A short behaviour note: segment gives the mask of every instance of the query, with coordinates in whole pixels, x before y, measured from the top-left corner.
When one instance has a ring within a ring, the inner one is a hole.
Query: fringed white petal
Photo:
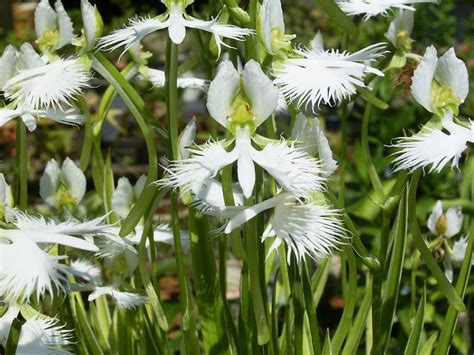
[[[436,128],[425,128],[419,133],[407,138],[401,138],[393,147],[400,148],[394,161],[396,171],[403,170],[407,170],[412,171],[418,168],[424,168],[431,165],[429,172],[435,171],[440,172],[445,166],[449,164],[453,167],[457,167],[462,153],[467,147],[467,142],[473,139],[471,130],[452,123],[446,127],[448,133]]]
[[[107,286],[103,287],[97,287],[89,296],[87,300],[92,301],[103,295],[108,295],[112,297],[115,301],[119,309],[123,309],[127,310],[136,308],[147,303],[147,297],[139,294],[119,291],[115,286]]]
[[[370,62],[383,55],[384,44],[375,44],[355,53],[340,52],[333,50],[320,51],[296,50],[303,58],[288,59],[282,66],[274,71],[276,78],[274,82],[279,86],[281,91],[290,102],[296,102],[298,106],[311,106],[313,110],[321,104],[334,105],[356,93],[356,86],[365,87],[364,79],[368,72],[383,77],[382,72],[363,62]]]
[[[58,260],[64,257],[50,255],[44,251],[30,238],[31,234],[25,234],[24,232],[16,230],[0,230],[0,255],[2,256],[0,260],[0,295],[8,301],[16,301],[22,303],[30,299],[35,292],[38,299],[46,293],[54,296],[53,287],[59,290],[65,289],[63,285],[67,280],[65,276],[67,272],[65,265],[59,263]]]
[[[240,75],[231,62],[227,60],[225,60],[219,64],[216,77],[212,81],[209,87],[207,103],[207,108],[212,118],[213,118],[224,127],[228,127],[229,123],[228,118],[231,112],[232,104],[233,100],[240,89]]]
[[[116,30],[110,34],[99,39],[99,49],[115,50],[121,47],[125,47],[124,52],[128,50],[142,40],[146,36],[151,33],[168,27],[170,21],[165,21],[163,22],[155,18],[134,18],[129,21],[129,25],[122,29]]]
[[[81,94],[83,88],[88,86],[89,75],[78,61],[74,59],[59,60],[50,64],[44,65],[33,69],[23,70],[7,82],[4,89],[7,95],[10,99],[17,100],[28,107],[34,109],[39,109],[52,107],[57,108],[63,104],[70,105],[70,101],[77,95]]]
[[[182,192],[192,191],[199,188],[206,179],[214,177],[221,169],[238,159],[238,153],[235,149],[231,152],[227,152],[218,142],[209,142],[204,145],[194,149],[190,149],[191,156],[189,158],[172,162],[168,169],[170,176],[166,179],[159,181],[158,185],[167,186],[173,188],[183,188]]]
[[[292,146],[288,146],[288,142],[283,140],[279,143],[275,143],[267,144],[263,150],[253,152],[253,160],[270,174],[285,190],[298,197],[307,197],[309,192],[319,191],[323,189],[325,180],[322,176],[323,171],[320,161],[308,155],[303,149]]]
[[[68,266],[68,271],[72,274],[79,277],[88,282],[93,283],[98,283],[101,278],[101,272],[100,268],[90,261],[83,259],[79,259],[71,262],[70,266]]]
[[[437,3],[437,0],[337,0],[336,2],[343,12],[350,16],[357,15],[364,15],[363,19],[366,21],[372,17],[379,15],[387,16],[389,10],[396,8],[416,11],[412,4],[419,3]]]
[[[331,209],[312,201],[304,203],[299,202],[293,196],[288,196],[276,206],[272,222],[272,228],[276,238],[275,243],[280,244],[283,240],[288,248],[287,261],[289,265],[293,253],[295,256],[298,263],[307,255],[316,260],[332,255],[332,249],[337,249],[347,235],[340,219],[340,211]]]
[[[242,85],[245,91],[245,92],[251,103],[251,108],[255,115],[255,126],[257,127],[265,121],[276,109],[278,102],[279,91],[278,90],[273,83],[263,72],[259,64],[253,60],[246,63],[242,76]]]

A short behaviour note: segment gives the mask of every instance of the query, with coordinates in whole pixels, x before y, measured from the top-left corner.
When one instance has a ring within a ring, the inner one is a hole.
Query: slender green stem
[[[22,120],[18,118],[17,122],[16,139],[15,173],[15,180],[14,178],[15,185],[14,189],[15,193],[15,202],[18,207],[22,210],[26,210],[27,206],[28,188],[28,162],[27,139],[27,130],[26,126]]]
[[[180,235],[177,194],[172,191],[170,195],[171,205],[171,212],[173,236],[175,250],[179,285],[180,287],[180,302],[182,314],[182,326],[186,348],[188,352],[196,351],[197,340],[194,333],[193,310],[189,282],[186,273]],[[178,93],[177,89],[178,65],[178,46],[169,39],[168,39],[166,51],[165,78],[166,103],[168,119],[168,158],[171,160],[177,160],[179,156],[178,131]]]
[[[338,200],[341,207],[345,206],[345,185],[346,159],[346,155],[348,135],[347,129],[348,127],[348,112],[347,107],[348,103],[344,102],[342,107],[341,118],[341,136],[340,159],[341,163],[339,169],[339,191]]]

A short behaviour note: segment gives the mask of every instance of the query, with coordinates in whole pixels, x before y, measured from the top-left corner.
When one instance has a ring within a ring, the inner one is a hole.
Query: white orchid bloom
[[[285,35],[285,27],[282,8],[280,0],[264,0],[260,10],[260,15],[259,32],[268,53],[272,55],[277,55],[282,57],[286,57],[286,52],[291,51],[291,40],[295,38],[295,35]]]
[[[83,116],[78,114],[70,108],[64,109],[62,105],[70,106],[70,100],[86,86],[89,77],[82,65],[75,59],[63,60],[59,59],[52,63],[46,65],[29,43],[24,43],[18,52],[13,46],[7,46],[0,60],[0,90],[4,92],[5,97],[13,102],[0,109],[0,125],[20,116],[31,132],[36,128],[36,117],[46,117],[61,123],[74,125],[81,124],[87,119]]]
[[[329,50],[315,49],[311,50],[305,49],[298,49],[294,52],[301,57],[288,59],[280,66],[274,69],[275,83],[279,86],[280,90],[290,102],[296,102],[298,106],[311,106],[313,110],[321,104],[334,105],[356,93],[357,87],[365,87],[364,78],[369,73],[381,76],[385,75],[379,70],[371,67],[370,64],[383,55],[384,44],[375,44],[354,53],[342,52],[333,49]]]
[[[457,58],[452,47],[438,59],[435,47],[431,46],[426,49],[426,51],[420,63],[414,72],[412,79],[411,92],[415,100],[429,111],[442,117],[450,111],[457,115],[459,105],[463,103],[467,96],[469,89],[469,84],[467,68],[464,62]]]
[[[74,31],[73,24],[61,1],[57,0],[54,5],[55,9],[50,6],[49,0],[41,0],[37,6],[35,12],[35,29],[38,40],[37,41],[40,48],[43,52],[53,52],[71,43],[74,38]]]
[[[15,212],[13,196],[12,194],[10,185],[6,181],[3,173],[0,173],[0,220],[4,220],[8,222],[11,221],[14,216]]]
[[[234,217],[225,225],[224,232],[228,234],[264,211],[274,208],[274,217],[264,232],[261,241],[273,236],[275,240],[269,250],[269,254],[275,250],[284,242],[288,249],[287,262],[290,263],[293,252],[298,263],[307,255],[315,259],[319,259],[331,255],[333,249],[340,245],[346,234],[339,217],[339,212],[313,200],[302,202],[290,194],[284,193],[245,209]]]
[[[68,268],[69,273],[82,279],[90,283],[95,284],[99,283],[101,279],[101,272],[100,268],[90,261],[83,259],[80,259],[72,261]]]
[[[423,3],[438,3],[438,0],[336,0],[337,5],[341,8],[342,11],[351,16],[358,15],[364,15],[363,19],[366,21],[372,17],[379,15],[387,16],[389,10],[393,10],[395,8],[416,11],[412,4]]]
[[[269,143],[261,150],[255,149],[252,145],[252,138],[256,129],[260,125],[272,114],[276,107],[278,99],[278,90],[260,68],[259,64],[252,60],[246,64],[242,74],[235,69],[231,62],[225,61],[219,65],[217,77],[210,83],[207,106],[210,113],[213,118],[235,135],[235,146],[230,152],[226,151],[220,142],[209,142],[202,146],[190,149],[191,154],[189,158],[170,163],[170,177],[160,183],[174,188],[183,187],[183,194],[187,191],[198,191],[204,184],[207,179],[214,178],[219,171],[228,165],[237,162],[237,172],[239,182],[245,197],[251,197],[255,183],[255,173],[254,162],[265,169],[283,187],[297,196],[305,196],[310,191],[315,191],[322,188],[323,179],[320,175],[321,168],[318,160],[308,155],[301,149],[290,146],[283,140],[277,143]]]
[[[116,303],[118,308],[126,310],[133,309],[139,306],[141,306],[147,303],[147,297],[139,294],[127,292],[119,291],[118,285],[114,283],[113,285],[107,286],[96,287],[93,291],[88,297],[89,302],[96,300],[99,296],[111,296]]]
[[[443,214],[442,204],[440,200],[438,200],[435,205],[428,219],[427,225],[429,229],[434,235],[439,236],[443,236],[447,238],[451,238],[460,232],[462,228],[463,218],[462,210],[460,206],[455,206],[450,208]]]
[[[167,28],[170,39],[175,43],[179,44],[184,40],[186,33],[186,27],[197,29],[212,33],[214,35],[219,55],[220,55],[222,45],[229,47],[222,41],[221,37],[241,41],[247,36],[253,34],[253,30],[226,24],[219,23],[217,18],[210,21],[205,21],[194,18],[185,13],[185,9],[188,4],[179,2],[171,1],[165,3],[168,8],[166,13],[161,16],[153,18],[137,18],[130,20],[129,25],[119,30],[114,31],[113,33],[100,39],[98,48],[114,50],[125,45],[125,51],[131,48],[149,34],[153,32]]]
[[[121,177],[118,181],[117,186],[112,195],[111,201],[112,203],[112,210],[117,213],[117,215],[124,219],[128,214],[139,196],[142,192],[146,182],[147,177],[145,175],[141,175],[133,187],[129,180],[129,179],[125,177]]]
[[[64,326],[57,326],[58,320],[41,315],[27,319],[21,328],[20,335],[18,340],[15,354],[20,355],[62,355],[73,354],[62,347],[72,344],[71,338],[72,336],[71,331],[64,329]],[[19,315],[21,311],[20,307],[16,305],[10,305],[7,312],[0,318],[0,344],[6,345],[12,322]]]
[[[133,244],[128,238],[121,238],[119,235],[119,228],[115,227],[110,227],[106,232],[98,235],[95,239],[95,245],[99,248],[95,255],[104,260],[109,268],[113,268],[117,261],[121,260],[125,260],[126,273],[129,275],[133,274],[138,265],[138,253]],[[124,265],[118,263],[119,272],[123,273],[122,269]]]
[[[0,229],[0,236],[0,295],[8,300],[23,302],[28,300],[36,291],[37,299],[47,292],[53,297],[53,285],[58,289],[64,289],[63,284],[67,282],[66,277],[68,273],[66,265],[60,264],[59,260],[67,258],[67,256],[54,256],[47,253],[43,248],[47,245],[59,244],[83,250],[95,252],[99,249],[93,244],[76,236],[92,235],[103,232],[109,226],[103,226],[103,218],[84,222],[70,220],[59,223],[53,220],[34,217],[18,212],[13,223],[17,229]]]
[[[414,23],[414,11],[400,9],[393,21],[390,23],[388,31],[385,33],[385,37],[392,43],[394,47],[402,49],[406,52],[411,52],[411,45],[413,41],[410,38],[413,29]]]
[[[71,159],[67,158],[66,157],[60,169],[58,163],[53,159],[48,162],[44,172],[40,179],[40,195],[45,202],[52,206],[57,208],[62,207],[70,207],[75,208],[82,200],[86,192],[86,178],[84,174],[74,163]]]
[[[296,117],[292,133],[291,139],[302,143],[301,147],[310,155],[318,155],[321,162],[323,172],[322,174],[327,177],[333,174],[337,167],[337,163],[333,158],[332,150],[326,137],[320,125],[318,118],[308,118],[300,112]]]
[[[185,89],[197,89],[202,91],[207,92],[209,85],[209,81],[202,79],[190,77],[181,77],[177,79],[177,87]],[[140,71],[145,78],[149,81],[156,87],[165,87],[165,72],[157,69],[153,69],[143,66]]]
[[[462,154],[467,148],[467,143],[474,143],[474,124],[470,122],[470,129],[452,122],[452,118],[445,118],[442,124],[447,133],[441,129],[427,126],[418,133],[410,137],[398,139],[397,143],[391,146],[401,149],[395,153],[396,157],[393,161],[395,165],[395,171],[404,170],[414,171],[418,168],[424,168],[431,165],[429,172],[435,171],[440,172],[445,166],[449,164],[453,167],[458,167],[459,161]]]

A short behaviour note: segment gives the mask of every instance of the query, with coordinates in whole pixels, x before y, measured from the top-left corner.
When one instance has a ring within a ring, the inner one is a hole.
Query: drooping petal
[[[229,60],[225,60],[219,64],[216,77],[212,81],[209,87],[207,103],[207,108],[212,118],[213,118],[223,126],[228,128],[228,117],[231,113],[232,103],[240,88],[240,75]]]
[[[194,142],[196,134],[196,124],[195,117],[193,117],[190,122],[186,125],[185,129],[182,131],[179,137],[179,142],[180,158],[183,159],[189,158],[190,153],[189,155],[188,147],[190,147]]]
[[[414,99],[429,111],[433,112],[434,110],[432,106],[432,84],[438,63],[437,52],[433,45],[427,48],[422,60],[414,72],[412,79],[411,92]]]
[[[403,170],[407,170],[412,171],[418,168],[424,168],[431,165],[429,172],[435,171],[440,172],[446,165],[450,163],[451,167],[457,167],[462,153],[467,147],[467,142],[472,138],[472,134],[471,130],[463,127],[451,122],[449,126],[444,128],[448,129],[448,134],[439,129],[426,127],[419,133],[407,138],[401,138],[398,143],[391,146],[401,149],[396,154],[394,161],[396,171]]]
[[[440,217],[442,216],[443,212],[442,208],[442,204],[440,200],[438,200],[435,205],[428,219],[427,224],[428,229],[435,235],[437,236],[439,234],[437,228],[437,224]]]
[[[184,88],[198,89],[206,92],[209,86],[209,81],[202,79],[189,77],[181,77],[177,79],[177,84],[178,88]],[[147,74],[145,74],[147,78],[155,87],[164,87],[165,83],[165,75],[164,71],[156,69],[152,69],[147,67],[143,67]]]
[[[56,30],[57,28],[57,15],[53,8],[49,5],[49,0],[41,0],[39,4],[37,5],[34,16],[35,20],[35,29],[37,38],[41,38],[46,32]]]
[[[79,113],[73,108],[64,108],[60,107],[56,108],[51,107],[51,108],[43,110],[35,110],[31,111],[33,116],[46,118],[62,124],[75,126],[84,124],[87,120],[87,117]]]
[[[69,16],[65,10],[63,5],[61,1],[57,0],[55,3],[55,7],[58,17],[59,35],[60,35],[57,48],[61,48],[71,43],[74,38],[74,31],[73,24]]]
[[[263,72],[259,64],[253,60],[246,63],[242,76],[242,84],[246,94],[251,101],[252,109],[256,116],[255,119],[255,126],[257,127],[267,119],[275,110],[277,106],[279,93],[278,90],[270,79]]]
[[[124,52],[126,51],[138,43],[146,36],[151,33],[168,27],[169,21],[163,22],[155,18],[136,18],[129,21],[129,25],[122,29],[116,30],[110,34],[99,39],[99,49],[115,50],[123,46],[125,47]]]
[[[309,192],[319,191],[323,189],[324,179],[322,176],[322,170],[320,161],[310,156],[302,149],[289,146],[287,142],[283,140],[279,143],[275,143],[267,144],[263,150],[259,151],[254,150],[253,155],[253,160],[270,174],[285,190],[298,197],[307,197]]]
[[[73,58],[68,60],[59,60],[49,64],[32,69],[24,70],[9,80],[5,86],[5,91],[9,98],[20,101],[28,107],[35,109],[54,107],[59,107],[63,104],[68,105],[75,95],[81,94],[82,89],[88,86],[89,75],[78,61]]]
[[[460,265],[463,261],[466,253],[468,240],[471,236],[466,236],[462,237],[458,240],[454,242],[452,250],[450,253],[450,256],[452,260],[456,265]]]
[[[193,203],[193,207],[194,207],[201,212],[210,215],[220,217],[225,217],[225,212],[227,208],[224,197],[222,184],[214,179],[205,179],[201,185],[195,188],[192,192],[195,197],[195,201]],[[241,190],[239,184],[233,184],[232,189],[234,204],[241,207],[244,203],[244,198]]]
[[[14,76],[15,72],[15,68],[17,63],[18,52],[12,45],[8,45],[4,50],[2,55],[0,59],[0,90],[3,90],[4,86],[9,79]]]
[[[446,212],[447,227],[444,235],[448,238],[450,238],[457,234],[461,231],[463,222],[463,217],[462,208],[460,206],[456,206],[449,208]]]
[[[80,168],[76,166],[72,160],[67,157],[62,164],[61,171],[61,178],[64,184],[68,189],[72,195],[75,199],[77,203],[81,202],[85,194],[86,190],[86,178],[84,174]]]
[[[282,34],[286,33],[285,32],[285,27],[282,8],[280,0],[264,0],[261,9],[261,24],[264,43],[268,53],[273,55],[275,54],[272,48],[272,31],[276,29]]]
[[[255,169],[254,164],[252,158],[252,153],[254,149],[251,144],[250,135],[248,129],[241,129],[239,128],[237,132],[236,143],[236,150],[238,150],[237,168],[237,172],[238,180],[242,189],[243,193],[246,198],[249,198],[252,194],[255,183]]]
[[[468,73],[466,65],[463,61],[457,58],[453,47],[451,48],[443,54],[439,59],[435,75],[436,78],[439,83],[448,87],[451,89],[453,94],[462,102],[464,102],[469,91],[469,84]]]
[[[23,114],[22,112],[21,118],[23,122],[26,126],[27,128],[30,132],[34,131],[37,127],[36,119],[35,118],[31,113],[32,112],[24,112]]]
[[[5,108],[1,108],[0,111],[0,127],[3,126],[7,123],[13,119],[17,118],[17,117],[21,116],[21,110],[17,109],[13,110]]]

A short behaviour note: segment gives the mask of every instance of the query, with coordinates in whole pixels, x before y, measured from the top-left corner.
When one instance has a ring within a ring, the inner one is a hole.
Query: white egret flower
[[[40,195],[45,202],[52,206],[57,208],[62,207],[70,207],[75,208],[82,200],[86,192],[86,178],[84,174],[74,163],[71,159],[67,158],[66,157],[60,169],[58,163],[53,159],[48,162],[44,172],[40,179]]]
[[[0,220],[4,220],[8,222],[11,221],[14,216],[15,212],[13,196],[12,194],[10,185],[6,181],[3,173],[0,173]]]
[[[400,9],[393,21],[390,23],[388,31],[385,33],[385,37],[392,43],[394,47],[401,49],[405,52],[410,52],[411,50],[413,40],[411,40],[410,36],[412,32],[414,24],[414,11]]]
[[[304,114],[300,113],[297,116],[293,127],[291,139],[302,143],[301,147],[310,155],[318,155],[320,159],[323,171],[322,175],[327,177],[333,174],[337,167],[337,163],[333,158],[332,151],[328,141],[320,125],[318,118],[307,118]]]
[[[117,215],[124,219],[128,214],[139,196],[142,192],[146,182],[147,177],[145,175],[141,175],[133,187],[129,180],[129,179],[125,177],[121,177],[118,181],[117,186],[112,195],[111,201],[112,203],[112,210],[117,213]]]
[[[37,41],[40,48],[43,52],[53,52],[71,43],[74,38],[74,31],[73,24],[61,1],[57,0],[54,5],[55,9],[50,6],[49,0],[41,0],[37,6],[35,12],[35,29],[38,40]]]
[[[334,105],[356,93],[357,87],[365,87],[364,78],[369,73],[381,76],[385,76],[381,71],[370,66],[370,64],[383,55],[384,44],[378,43],[354,53],[342,52],[333,49],[329,50],[315,49],[311,50],[302,48],[294,51],[300,57],[288,59],[279,67],[274,69],[275,83],[279,86],[280,90],[290,102],[296,102],[298,106],[311,106],[313,109],[321,104]]]
[[[336,0],[337,5],[341,8],[342,11],[351,16],[356,15],[364,15],[363,19],[366,21],[372,17],[379,15],[387,16],[389,10],[393,10],[395,8],[416,11],[412,4],[423,3],[438,3],[438,0]]]
[[[435,171],[440,172],[445,166],[449,164],[453,167],[458,167],[459,161],[462,154],[467,148],[467,143],[474,143],[474,124],[470,122],[470,129],[452,122],[452,118],[445,118],[442,123],[444,130],[434,127],[425,126],[420,132],[410,137],[398,139],[397,143],[391,146],[401,149],[395,153],[396,157],[393,161],[395,165],[395,171],[404,170],[414,171],[418,168],[424,168],[431,165],[429,172]]]
[[[439,236],[443,236],[447,238],[451,238],[457,234],[461,231],[463,221],[463,217],[462,210],[460,206],[455,206],[450,208],[443,214],[442,204],[440,200],[438,200],[435,205],[428,219],[427,225],[429,229],[434,235]]]
[[[127,275],[131,275],[135,270],[138,265],[138,253],[133,244],[128,238],[121,238],[119,235],[119,228],[115,227],[110,227],[106,232],[99,235],[95,238],[95,245],[99,248],[95,255],[98,257],[105,260],[109,268],[118,267],[120,272],[123,272],[122,268],[124,265],[116,261],[125,260],[125,264]]]
[[[103,218],[82,222],[71,220],[64,222],[59,222],[41,217],[38,218],[21,213],[17,213],[13,223],[17,229],[0,229],[0,271],[0,295],[6,299],[21,302],[27,301],[34,292],[38,299],[47,292],[53,297],[53,285],[58,289],[65,289],[63,284],[67,282],[66,277],[68,273],[67,267],[57,261],[68,257],[50,255],[43,249],[48,245],[60,244],[78,249],[95,252],[99,249],[93,244],[76,236],[92,235],[103,232],[108,227],[102,224]]]
[[[202,91],[207,92],[209,85],[209,81],[202,79],[190,77],[181,77],[177,79],[177,88],[189,89],[188,88],[201,90]],[[156,87],[164,87],[165,83],[165,72],[161,70],[156,69],[152,69],[143,65],[140,70],[140,71],[145,78],[149,81]]]
[[[259,34],[262,39],[268,53],[272,55],[277,55],[281,57],[286,57],[286,53],[291,52],[291,40],[295,38],[295,35],[285,35],[285,27],[282,8],[280,0],[264,0],[260,9],[259,24]]]
[[[82,65],[75,59],[57,60],[49,64],[45,64],[29,43],[24,43],[18,52],[13,46],[7,46],[0,60],[0,90],[4,92],[5,97],[13,102],[0,109],[0,125],[20,116],[31,132],[36,128],[36,117],[47,117],[55,121],[65,124],[80,124],[85,121],[85,117],[74,112],[70,107],[64,109],[61,105],[70,106],[69,101],[86,86],[89,77]]]
[[[57,319],[52,318],[41,315],[26,320],[21,329],[15,354],[20,355],[60,355],[73,354],[62,347],[72,344],[71,338],[72,336],[71,331],[64,329],[64,326],[59,326]],[[10,305],[8,310],[0,319],[0,344],[6,345],[12,322],[18,316],[21,311],[17,305]]]
[[[112,298],[116,303],[118,308],[127,310],[136,308],[147,303],[147,297],[139,294],[128,292],[119,291],[118,287],[119,286],[115,283],[109,286],[100,286],[96,287],[93,291],[88,297],[89,302],[96,300],[98,297],[107,295],[112,297]]]
[[[427,48],[420,63],[414,72],[412,79],[411,92],[415,100],[429,111],[442,117],[450,111],[457,115],[458,111],[458,106],[463,103],[467,96],[469,89],[468,73],[465,63],[456,57],[453,47],[451,48],[438,59],[435,47],[431,46]]]
[[[255,173],[254,162],[266,170],[282,187],[298,196],[305,196],[310,191],[321,190],[324,179],[320,176],[321,168],[319,161],[305,153],[302,149],[296,148],[284,140],[268,144],[261,150],[254,149],[252,142],[255,131],[273,112],[277,106],[278,96],[278,90],[260,68],[259,64],[252,60],[246,64],[241,75],[230,62],[226,60],[219,65],[217,76],[211,83],[209,89],[207,107],[212,117],[231,132],[235,137],[235,146],[229,153],[224,148],[221,142],[209,142],[201,146],[189,149],[191,157],[170,163],[170,177],[159,183],[174,188],[183,187],[182,193],[189,191],[198,191],[204,184],[205,180],[215,177],[217,173],[227,165],[237,162],[237,172],[239,183],[246,198],[251,196],[255,183]]]
[[[199,20],[185,13],[185,8],[189,5],[188,1],[184,4],[178,1],[163,1],[168,9],[166,13],[160,16],[153,18],[137,18],[130,20],[129,25],[104,37],[99,40],[99,48],[114,50],[125,45],[125,51],[132,47],[150,33],[167,28],[170,39],[175,43],[179,44],[184,40],[186,33],[186,27],[197,29],[209,32],[214,35],[219,55],[221,50],[221,45],[229,47],[222,41],[221,37],[242,41],[247,36],[253,34],[253,30],[221,23],[216,19],[209,21]]]
[[[224,227],[224,232],[228,234],[264,211],[274,208],[274,214],[273,218],[263,234],[262,241],[271,237],[275,238],[268,255],[284,242],[288,249],[287,262],[290,263],[292,254],[294,254],[298,263],[307,255],[315,259],[319,259],[331,255],[333,249],[339,246],[346,234],[342,224],[338,217],[340,212],[330,208],[313,200],[302,202],[290,194],[283,193],[251,207],[245,209],[230,220]]]

